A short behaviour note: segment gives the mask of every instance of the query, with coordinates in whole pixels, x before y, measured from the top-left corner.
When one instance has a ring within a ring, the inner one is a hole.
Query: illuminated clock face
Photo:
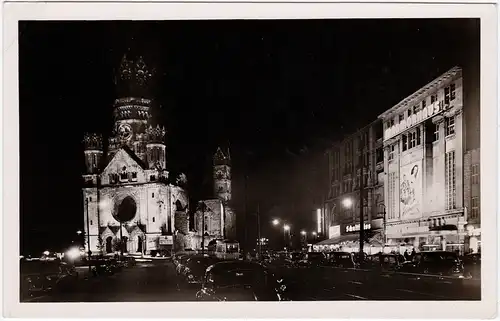
[[[132,129],[130,125],[126,124],[121,124],[118,129],[118,133],[121,139],[128,139],[131,137],[132,133]]]

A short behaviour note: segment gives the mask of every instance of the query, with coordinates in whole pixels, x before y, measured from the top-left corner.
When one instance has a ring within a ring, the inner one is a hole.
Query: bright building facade
[[[386,205],[386,236],[388,245],[405,244],[424,250],[439,249],[465,251],[467,209],[464,200],[464,188],[467,183],[464,176],[464,168],[470,165],[464,163],[464,153],[465,121],[463,110],[467,108],[464,104],[464,93],[462,69],[455,67],[434,80],[379,116],[384,125],[383,145],[384,149],[384,201]]]

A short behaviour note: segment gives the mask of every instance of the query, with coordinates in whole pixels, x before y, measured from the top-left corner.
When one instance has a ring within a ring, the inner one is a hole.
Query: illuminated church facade
[[[186,178],[183,174],[173,179],[169,177],[165,140],[166,130],[153,116],[156,105],[154,100],[149,97],[150,82],[154,74],[146,65],[142,57],[126,57],[122,59],[115,83],[121,96],[114,101],[113,111],[114,123],[111,134],[104,145],[103,135],[96,133],[89,133],[84,135],[85,174],[83,175],[84,185],[82,189],[84,204],[84,229],[86,237],[86,251],[111,255],[120,251],[131,254],[154,254],[172,250],[176,230],[188,232],[188,196],[185,190]]]

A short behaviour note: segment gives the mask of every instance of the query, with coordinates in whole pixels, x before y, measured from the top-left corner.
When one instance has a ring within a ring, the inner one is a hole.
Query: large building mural
[[[422,198],[422,178],[421,180],[422,172],[421,168],[420,163],[412,163],[401,168],[400,195],[400,200],[401,216],[404,218],[409,218],[420,217],[422,210],[421,202]]]

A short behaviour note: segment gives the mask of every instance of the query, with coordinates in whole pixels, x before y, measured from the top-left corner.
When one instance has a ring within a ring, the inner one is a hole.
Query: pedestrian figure
[[[404,253],[405,262],[406,261],[410,261],[410,258],[408,250],[406,249]]]
[[[416,254],[415,248],[413,248],[411,254],[411,259],[412,261],[415,256]]]

